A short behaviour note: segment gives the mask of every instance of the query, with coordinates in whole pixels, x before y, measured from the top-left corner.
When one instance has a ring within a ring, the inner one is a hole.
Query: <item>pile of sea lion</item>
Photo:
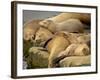
[[[59,15],[49,18],[42,20],[34,20],[30,21],[24,25],[24,32],[23,37],[24,41],[28,41],[31,42],[32,46],[30,47],[39,47],[43,48],[39,50],[39,53],[42,54],[41,51],[43,52],[43,56],[44,55],[46,54],[42,51],[47,51],[48,55],[49,53],[48,59],[46,56],[47,61],[48,62],[43,64],[46,64],[48,68],[59,67],[70,67],[75,66],[90,65],[91,63],[91,32],[90,34],[91,15],[87,13],[60,13]],[[30,52],[35,52],[35,50],[30,48],[28,49],[29,53],[28,53],[30,56]],[[41,64],[42,60],[42,58],[40,61]],[[29,59],[30,57],[26,58]]]

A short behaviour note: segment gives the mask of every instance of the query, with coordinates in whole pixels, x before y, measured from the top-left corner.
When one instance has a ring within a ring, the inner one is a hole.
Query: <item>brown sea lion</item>
[[[69,19],[67,20],[66,20],[60,23],[56,23],[51,20],[48,20],[48,24],[42,25],[43,26],[49,30],[54,33],[57,32],[61,31],[74,32],[79,32],[80,33],[84,31],[84,26],[81,22],[80,20],[76,19]]]
[[[40,25],[48,25],[49,24],[48,20],[50,20],[56,23],[59,23],[67,20],[70,19],[75,18],[73,19],[78,19],[86,24],[89,24],[91,19],[91,15],[87,13],[75,13],[67,12],[65,13],[60,13],[59,15],[51,17],[52,18],[48,18],[40,22]]]
[[[34,37],[34,36],[36,32],[41,26],[40,27],[39,22],[42,20],[32,20],[24,24],[23,31],[23,39],[27,41],[35,38]]]

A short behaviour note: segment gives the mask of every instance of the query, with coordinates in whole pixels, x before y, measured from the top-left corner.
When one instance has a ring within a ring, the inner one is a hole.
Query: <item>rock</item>
[[[27,67],[27,62],[25,61],[23,61],[23,69],[27,69],[28,65]]]
[[[90,66],[91,64],[91,55],[87,55],[89,56],[75,56],[67,57],[63,59],[59,62],[59,66],[62,67],[70,67],[83,66]]]
[[[29,49],[29,57],[27,59],[28,68],[32,68],[30,69],[35,68],[47,68],[48,66],[48,60],[49,54],[45,48],[39,47],[33,47]]]
[[[29,50],[33,45],[33,43],[29,41],[23,40],[23,52],[24,58],[27,58],[29,54]]]

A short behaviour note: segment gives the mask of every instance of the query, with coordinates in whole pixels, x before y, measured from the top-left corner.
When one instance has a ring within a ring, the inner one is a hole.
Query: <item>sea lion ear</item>
[[[59,35],[61,33],[59,32],[55,32],[54,35]]]
[[[53,35],[57,35],[62,36],[65,34],[61,31],[59,32],[57,32]]]
[[[64,34],[66,33],[63,31],[58,31],[60,32],[56,32],[55,35]]]

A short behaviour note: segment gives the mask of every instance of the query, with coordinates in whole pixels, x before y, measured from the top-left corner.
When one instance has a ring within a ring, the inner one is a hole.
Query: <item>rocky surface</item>
[[[29,57],[27,59],[28,68],[47,68],[48,66],[48,60],[49,54],[46,49],[45,49],[41,47],[33,47],[29,49]]]

